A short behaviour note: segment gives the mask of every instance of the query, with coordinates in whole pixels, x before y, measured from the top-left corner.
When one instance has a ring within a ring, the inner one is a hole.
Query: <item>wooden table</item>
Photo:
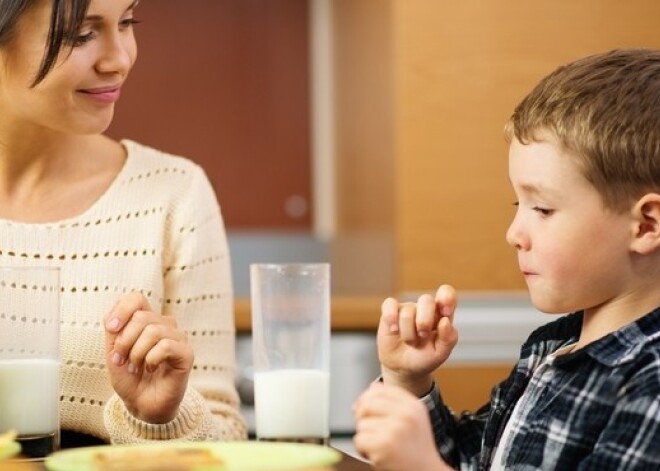
[[[370,471],[372,470],[371,466],[342,452],[342,460],[333,467],[302,470],[295,470],[298,471]],[[31,463],[29,462],[1,462],[0,467],[1,471],[46,471],[47,469],[42,462]],[[130,471],[130,469],[125,470]]]

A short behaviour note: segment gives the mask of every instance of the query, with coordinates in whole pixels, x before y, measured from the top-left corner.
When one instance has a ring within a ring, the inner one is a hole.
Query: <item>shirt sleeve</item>
[[[147,424],[132,417],[115,393],[106,406],[104,420],[113,443],[121,443],[168,439],[195,440],[233,440],[246,438],[246,425],[239,411],[239,400],[235,385],[235,331],[230,261],[225,230],[216,196],[206,175],[196,164],[186,168],[184,184],[175,189],[179,196],[172,204],[163,252],[163,286],[162,315],[175,317],[178,327],[186,332],[195,355],[195,361],[189,379],[188,388],[175,419],[167,424]]]
[[[490,405],[485,405],[475,413],[464,412],[457,417],[450,408],[444,404],[438,388],[434,385],[429,394],[421,398],[428,409],[437,449],[444,460],[455,469],[476,469],[481,450],[482,439],[487,420],[489,416]]]

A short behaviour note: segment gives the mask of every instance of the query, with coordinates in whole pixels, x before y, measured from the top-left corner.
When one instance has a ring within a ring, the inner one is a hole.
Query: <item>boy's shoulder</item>
[[[599,341],[599,343],[607,343],[615,340],[620,343],[628,344],[628,347],[640,350],[643,348],[647,350],[660,350],[660,307],[637,320],[613,332]],[[583,311],[560,316],[562,317],[539,327],[532,332],[525,343],[526,345],[548,341],[566,341],[579,338],[583,320]]]

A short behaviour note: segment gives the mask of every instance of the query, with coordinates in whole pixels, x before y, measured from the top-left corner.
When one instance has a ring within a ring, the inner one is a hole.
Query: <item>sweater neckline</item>
[[[54,221],[42,222],[28,222],[18,221],[10,219],[0,218],[0,224],[7,226],[21,227],[43,229],[50,229],[71,226],[82,220],[87,219],[92,217],[94,213],[104,206],[106,201],[110,199],[130,171],[133,161],[133,150],[134,142],[127,139],[123,139],[118,142],[124,147],[126,154],[126,158],[119,171],[110,184],[105,190],[90,206],[80,213],[74,216]]]

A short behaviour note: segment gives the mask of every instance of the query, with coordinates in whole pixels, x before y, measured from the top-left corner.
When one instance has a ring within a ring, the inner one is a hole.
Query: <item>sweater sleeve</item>
[[[168,219],[163,250],[163,286],[162,315],[174,317],[179,328],[185,331],[194,350],[195,359],[187,390],[176,417],[167,424],[149,424],[132,417],[116,393],[107,403],[104,413],[105,424],[113,444],[167,439],[182,440],[233,440],[246,438],[246,425],[239,412],[239,400],[235,385],[235,331],[230,263],[226,235],[218,203],[211,185],[202,169],[193,164],[181,172],[185,176],[174,190],[177,194],[168,210]]]

